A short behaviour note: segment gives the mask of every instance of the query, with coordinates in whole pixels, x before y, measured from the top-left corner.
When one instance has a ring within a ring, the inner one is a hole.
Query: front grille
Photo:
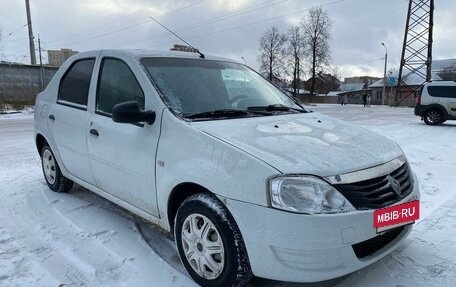
[[[354,251],[357,258],[363,258],[368,256],[378,251],[384,247],[398,237],[403,230],[404,230],[405,226],[401,226],[384,233],[368,240],[352,245]]]
[[[337,190],[342,193],[353,206],[358,209],[376,209],[385,207],[393,204],[401,200],[411,193],[413,186],[411,174],[407,163],[404,163],[403,165],[389,174],[379,177],[353,183],[333,185]],[[399,182],[399,186],[395,187]]]

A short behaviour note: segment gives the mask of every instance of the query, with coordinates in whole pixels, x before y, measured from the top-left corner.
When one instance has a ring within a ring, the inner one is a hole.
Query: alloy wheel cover
[[[48,182],[52,185],[55,183],[56,179],[56,169],[55,160],[51,152],[47,149],[43,152],[42,162],[44,174]]]
[[[183,223],[181,234],[182,245],[185,256],[185,258],[194,271],[203,278],[209,280],[215,279],[223,272],[225,261],[225,251],[222,239],[219,232],[213,223],[204,215],[193,213],[186,217]]]

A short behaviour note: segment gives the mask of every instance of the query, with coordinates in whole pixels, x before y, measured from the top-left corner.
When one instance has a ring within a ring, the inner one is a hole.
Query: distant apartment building
[[[63,49],[59,50],[48,50],[48,61],[50,66],[61,66],[65,60],[66,60],[73,55],[79,53],[78,51],[74,51],[71,49]]]

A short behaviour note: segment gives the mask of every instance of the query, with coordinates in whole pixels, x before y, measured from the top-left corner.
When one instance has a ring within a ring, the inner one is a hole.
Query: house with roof
[[[320,72],[316,74],[315,79],[315,89],[314,93],[317,94],[322,94],[326,95],[327,94],[331,91],[337,90],[341,83],[336,77],[330,74],[327,74],[320,71]],[[313,78],[309,78],[308,80],[304,82],[304,87],[305,89],[310,91],[311,86]]]
[[[366,83],[345,83],[341,84],[337,92],[336,91],[338,98],[338,102],[340,102],[341,98],[347,96],[348,103],[353,104],[362,104],[363,102],[363,97],[365,94],[369,94],[370,92],[367,88],[367,87]]]
[[[455,81],[456,81],[456,59],[446,59],[442,60],[433,60],[433,62],[431,68],[432,72],[436,73],[442,80]]]
[[[348,83],[344,83],[340,85],[339,90],[342,93],[355,93],[355,92],[364,90],[366,86],[364,83],[354,83],[346,84]]]
[[[404,94],[403,97],[406,96],[408,97],[402,101],[401,105],[406,106],[415,106],[415,99],[419,92],[419,88],[423,83],[423,78],[416,74],[412,73],[403,79],[407,87],[408,88],[402,88],[404,92],[409,93],[414,90],[416,90],[415,94],[413,95]],[[384,103],[387,105],[393,105],[395,97],[398,87],[398,71],[394,71],[387,75],[386,81],[385,96]],[[382,79],[371,85],[368,87],[371,91],[372,99],[373,104],[382,104],[382,98],[383,88],[384,84]],[[441,78],[436,74],[432,72],[431,80],[441,80]],[[402,73],[406,74],[409,72],[405,71]]]
[[[365,76],[358,76],[348,77],[344,78],[344,82],[340,85],[338,90],[329,92],[327,96],[339,96],[339,95],[351,97],[351,102],[362,103],[362,96],[371,91],[368,91],[368,86],[381,79],[380,78],[369,76]]]
[[[400,90],[401,97],[406,97],[401,103],[400,105],[413,107],[415,105],[416,97],[418,96],[420,87],[423,83],[423,78],[415,73],[409,73],[409,70],[404,70],[402,75],[405,75],[404,81],[407,87],[401,87],[401,92]],[[456,80],[456,59],[445,59],[441,60],[433,60],[431,67],[431,81],[450,80]],[[394,71],[389,73],[386,78],[385,100],[385,104],[390,105],[394,104],[395,96],[397,91],[398,81],[398,75],[399,71]],[[383,89],[383,79],[382,79],[368,86],[371,92],[373,104],[381,104]],[[426,74],[425,66],[421,72],[421,73]],[[415,91],[413,94],[410,92]]]

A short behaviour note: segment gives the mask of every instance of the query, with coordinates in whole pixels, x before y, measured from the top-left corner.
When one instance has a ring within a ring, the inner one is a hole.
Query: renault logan
[[[402,150],[394,142],[380,135],[309,110],[274,86],[248,67],[230,60],[183,52],[156,52],[144,50],[104,50],[85,52],[73,56],[62,65],[44,91],[37,96],[35,111],[35,137],[45,179],[50,189],[56,192],[68,191],[75,182],[174,234],[178,252],[189,275],[202,286],[243,286],[251,276],[293,282],[314,282],[342,276],[371,264],[391,252],[410,232],[416,216],[395,217],[392,209],[411,204],[418,209],[419,192],[417,181]]]

